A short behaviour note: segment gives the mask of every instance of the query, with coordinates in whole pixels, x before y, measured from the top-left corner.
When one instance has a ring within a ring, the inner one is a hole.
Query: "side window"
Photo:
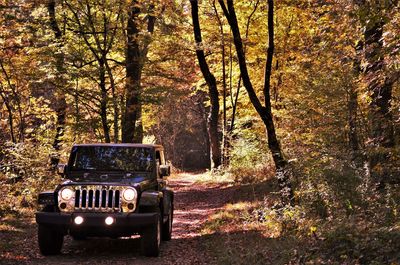
[[[157,150],[156,153],[156,162],[159,166],[160,165],[162,164],[161,155],[159,150]]]
[[[161,163],[161,155],[159,150],[156,150],[156,157],[155,157],[157,173],[157,177],[160,177],[160,168],[159,170]]]

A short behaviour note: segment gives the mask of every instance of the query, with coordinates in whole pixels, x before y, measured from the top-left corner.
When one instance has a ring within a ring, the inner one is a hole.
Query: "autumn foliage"
[[[251,204],[227,206],[209,220],[205,230],[211,233],[228,229],[226,223],[238,230],[245,224],[268,237],[293,237],[301,243],[310,241],[315,253],[305,249],[289,262],[326,262],[358,264],[398,264],[400,258],[394,249],[399,247],[400,153],[399,143],[400,15],[399,1],[350,0],[218,1],[214,0],[184,1],[139,0],[125,1],[60,0],[50,1],[20,0],[0,0],[0,183],[1,189],[0,218],[34,209],[37,193],[54,185],[59,180],[54,171],[56,163],[65,160],[73,143],[104,142],[156,142],[164,145],[169,160],[177,171],[211,169],[211,175],[228,180],[255,197]],[[274,190],[256,190],[270,182]],[[228,255],[222,251],[217,253],[223,261]]]

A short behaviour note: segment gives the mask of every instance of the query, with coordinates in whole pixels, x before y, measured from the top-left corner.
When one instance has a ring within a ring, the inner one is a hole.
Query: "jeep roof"
[[[147,148],[155,148],[163,150],[164,149],[163,146],[155,144],[147,144],[129,143],[90,143],[86,144],[75,144],[72,146],[113,146],[126,147],[130,147]]]

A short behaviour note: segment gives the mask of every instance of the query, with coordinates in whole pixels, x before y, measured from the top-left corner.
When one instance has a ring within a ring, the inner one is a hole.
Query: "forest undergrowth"
[[[251,172],[251,182],[245,177],[246,185],[237,185],[238,189],[234,194],[233,202],[225,205],[223,209],[209,217],[203,229],[204,234],[219,234],[208,243],[214,248],[221,264],[241,264],[245,260],[253,264],[314,264],[400,264],[400,227],[399,208],[400,194],[399,185],[388,185],[379,189],[365,173],[364,169],[358,169],[351,166],[351,161],[341,161],[337,159],[326,161],[311,159],[302,163],[292,162],[293,177],[296,193],[296,203],[292,206],[282,204],[277,181],[267,169],[261,171],[254,166],[240,172]],[[236,183],[243,183],[242,177],[235,176]]]

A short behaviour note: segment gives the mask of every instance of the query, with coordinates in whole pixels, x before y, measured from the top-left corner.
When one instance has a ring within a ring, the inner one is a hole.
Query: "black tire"
[[[44,225],[39,224],[38,231],[38,240],[40,252],[45,256],[50,255],[55,255],[60,254],[63,243],[64,236],[61,232]]]
[[[171,210],[168,216],[168,218],[166,222],[162,225],[162,240],[167,241],[171,240],[172,235],[172,231],[173,215],[173,204],[171,204]]]
[[[161,221],[160,214],[157,215],[157,220],[156,225],[153,226],[145,229],[141,234],[141,246],[142,254],[148,257],[158,257],[160,252],[161,234]]]

